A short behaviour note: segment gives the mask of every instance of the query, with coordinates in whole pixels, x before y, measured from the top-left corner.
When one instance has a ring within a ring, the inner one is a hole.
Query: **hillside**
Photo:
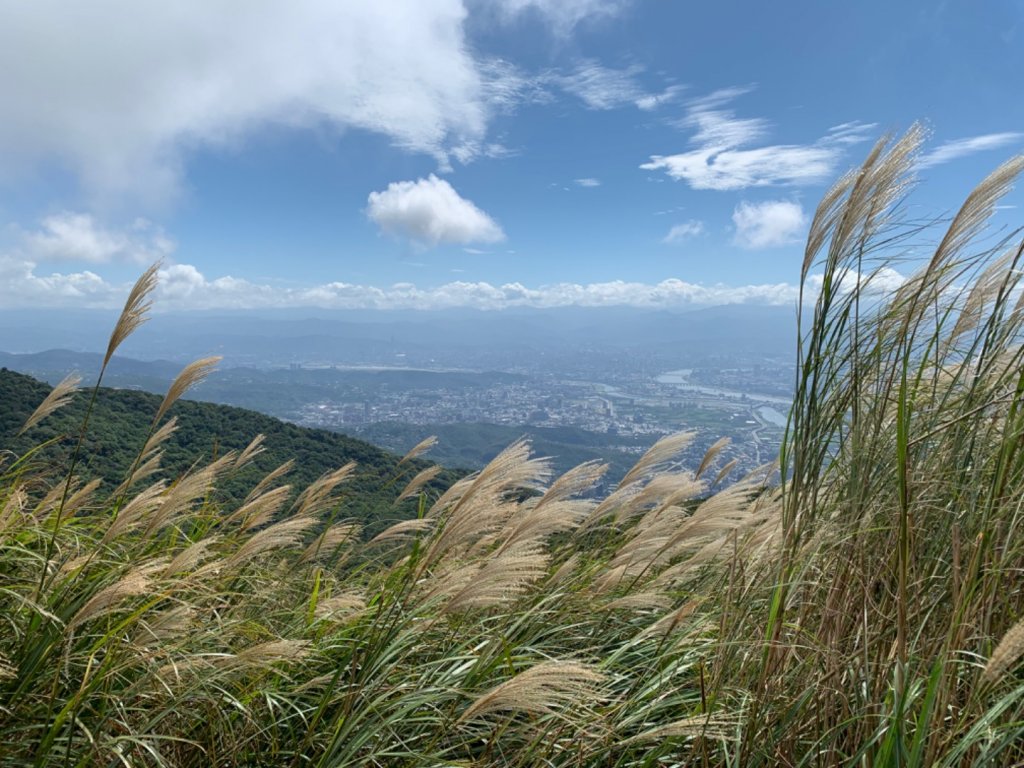
[[[291,458],[295,465],[285,479],[297,492],[325,473],[352,461],[358,464],[356,473],[347,481],[343,516],[359,520],[373,530],[381,518],[395,517],[392,501],[410,475],[429,465],[418,460],[398,468],[398,457],[368,443],[333,432],[299,427],[244,408],[181,400],[170,409],[168,418],[177,417],[177,430],[166,443],[162,467],[171,479],[198,463],[205,463],[230,450],[243,450],[257,434],[265,435],[265,450],[246,467],[217,485],[226,503],[241,500],[259,479]],[[162,397],[144,392],[101,388],[90,422],[79,471],[85,476],[103,478],[104,486],[111,489],[121,482],[145,441],[152,418],[159,406]],[[51,388],[31,377],[2,368],[0,374],[0,449],[20,455],[45,440],[76,434],[88,400],[87,392],[19,438],[14,435]],[[39,458],[59,472],[63,469],[72,440],[65,437]],[[459,474],[447,470],[434,481],[435,493],[453,481]],[[413,514],[411,505],[406,507],[405,514]]]

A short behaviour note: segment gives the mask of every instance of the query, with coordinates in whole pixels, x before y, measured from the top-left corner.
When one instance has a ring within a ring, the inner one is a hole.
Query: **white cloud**
[[[636,106],[642,110],[647,111],[651,111],[665,104],[673,101],[685,90],[685,86],[679,85],[672,85],[665,88],[661,93],[644,95],[634,101]]]
[[[572,74],[554,77],[555,82],[565,90],[581,99],[590,109],[599,110],[613,109],[629,104],[635,104],[637,100],[648,96],[635,77],[644,70],[636,64],[622,70],[607,68],[594,61],[587,61],[580,64]]]
[[[759,249],[779,246],[797,241],[807,226],[807,217],[799,203],[781,200],[758,203],[743,201],[733,210],[732,219],[736,229],[733,242],[742,247],[750,249]]]
[[[692,219],[683,223],[672,226],[667,235],[663,238],[662,242],[668,244],[677,244],[693,237],[699,236],[705,232],[705,228],[703,222]]]
[[[144,219],[137,219],[128,231],[117,230],[101,227],[90,214],[62,212],[44,218],[38,231],[23,233],[23,254],[34,261],[81,261],[97,264],[117,261],[145,264],[167,257],[174,251],[175,245],[160,229]]]
[[[1016,132],[1002,132],[982,135],[949,141],[943,143],[933,150],[921,156],[917,164],[918,169],[924,169],[945,163],[979,152],[997,149],[1024,142],[1024,133]]]
[[[681,85],[671,85],[659,93],[648,93],[637,77],[644,71],[643,67],[634,64],[624,69],[617,69],[606,67],[593,60],[583,60],[570,75],[549,74],[540,78],[540,82],[550,82],[581,99],[588,108],[594,110],[609,110],[631,105],[646,111],[650,111],[677,98],[684,89]]]
[[[385,191],[370,193],[368,200],[367,215],[385,232],[406,237],[425,244],[466,244],[476,242],[488,243],[503,240],[505,236],[498,224],[471,202],[460,196],[448,182],[431,174],[428,178],[415,181],[392,182]]]
[[[474,0],[472,5],[485,7],[489,4],[500,9],[508,20],[527,12],[537,12],[558,34],[566,35],[585,18],[608,18],[618,14],[631,4],[631,0]]]
[[[560,283],[532,288],[517,282],[495,285],[485,282],[456,281],[434,287],[421,287],[405,282],[385,288],[339,282],[333,282],[308,288],[291,288],[262,284],[229,276],[209,279],[192,265],[178,264],[162,269],[155,297],[157,310],[282,308],[287,307],[316,307],[342,309],[441,309],[458,307],[497,310],[519,307],[546,308],[571,306],[588,307],[629,306],[651,308],[682,308],[737,303],[791,305],[798,297],[797,287],[787,283],[732,286],[695,284],[672,278],[655,284],[620,281],[584,284]],[[91,272],[37,276],[34,263],[9,256],[0,256],[0,306],[7,308],[34,307],[62,307],[120,308],[131,285],[112,283]]]
[[[197,148],[233,144],[267,124],[299,128],[326,126],[338,134],[352,127],[383,134],[402,149],[433,154],[443,161],[455,147],[486,150],[486,126],[502,95],[488,90],[498,84],[484,75],[464,35],[467,12],[461,0],[346,0],[297,0],[287,4],[259,2],[228,3],[187,0],[157,4],[118,0],[84,4],[36,0],[6,6],[0,32],[0,90],[4,99],[4,118],[0,123],[0,167],[6,172],[30,171],[43,164],[72,172],[92,191],[160,197],[177,189],[188,152]],[[612,4],[577,1],[560,10],[557,3],[535,3],[562,23],[573,23],[586,14],[604,14]]]
[[[588,188],[592,188],[600,186],[601,184],[600,180],[593,178],[582,178],[573,180],[578,186]]]
[[[672,155],[651,155],[651,161],[640,166],[643,170],[663,170],[672,178],[685,181],[694,189],[731,190],[774,185],[806,185],[826,180],[831,176],[845,146],[867,139],[866,133],[874,126],[857,123],[847,123],[833,128],[822,138],[811,144],[772,144],[757,146],[768,134],[769,123],[762,118],[737,118],[733,111],[722,107],[749,89],[731,88],[689,102],[685,116],[678,125],[692,132],[690,150]]]

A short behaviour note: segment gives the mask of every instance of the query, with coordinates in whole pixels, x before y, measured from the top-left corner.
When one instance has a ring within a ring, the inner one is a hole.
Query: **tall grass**
[[[215,488],[260,450],[261,440],[178,477],[159,476],[160,444],[174,428],[161,409],[125,482],[108,492],[74,472],[48,476],[25,454],[0,465],[0,765],[309,766],[1017,765],[1024,758],[1024,681],[1016,666],[1024,653],[1021,510],[1024,493],[1021,243],[1016,232],[995,243],[983,226],[1023,162],[1012,160],[979,185],[924,257],[921,242],[928,230],[903,224],[899,214],[921,136],[916,129],[897,140],[884,140],[825,196],[811,228],[802,277],[805,296],[794,403],[780,465],[768,466],[721,488],[724,442],[693,469],[678,464],[692,434],[665,437],[603,500],[589,494],[603,468],[588,463],[559,478],[521,441],[435,499],[422,493],[429,476],[400,463],[403,503],[417,510],[369,541],[344,516],[342,494],[352,467],[340,467],[297,495],[286,484],[287,466],[263,479],[240,505],[223,503]],[[922,263],[919,272],[889,291],[894,260],[910,253]],[[208,359],[187,368],[167,397],[171,402],[210,369]],[[42,404],[33,425],[71,397],[70,383]],[[144,317],[137,311],[118,327],[131,333]]]

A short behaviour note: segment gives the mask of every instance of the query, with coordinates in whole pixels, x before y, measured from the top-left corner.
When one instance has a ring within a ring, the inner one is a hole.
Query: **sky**
[[[795,300],[805,232],[817,201],[830,182],[859,161],[878,137],[921,121],[929,131],[907,211],[921,220],[948,216],[986,173],[1024,148],[1024,0],[868,0],[834,4],[813,0],[682,2],[659,0],[257,0],[179,0],[169,3],[0,0],[0,307],[116,308],[142,269],[160,259],[159,309],[314,307],[402,309],[616,306],[683,308],[741,302],[784,304]],[[992,225],[1003,232],[1019,224],[1024,198],[1017,190],[1000,205]]]

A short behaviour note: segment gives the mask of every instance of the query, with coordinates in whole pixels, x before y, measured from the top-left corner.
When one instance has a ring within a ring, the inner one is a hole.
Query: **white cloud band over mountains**
[[[531,288],[517,282],[495,285],[485,282],[456,281],[433,287],[422,287],[402,282],[385,288],[341,282],[332,282],[305,288],[287,288],[226,276],[209,279],[191,264],[174,264],[162,268],[155,298],[158,310],[211,309],[255,309],[297,307],[313,307],[339,309],[407,309],[430,310],[456,308],[495,310],[512,308],[597,307],[626,306],[648,308],[680,308],[741,303],[784,305],[797,301],[798,287],[787,283],[736,286],[696,284],[673,278],[652,284],[617,280],[584,284],[559,283]],[[27,307],[96,308],[117,309],[122,305],[130,286],[111,282],[90,271],[37,275],[35,263],[9,255],[0,255],[0,306],[9,309]]]

